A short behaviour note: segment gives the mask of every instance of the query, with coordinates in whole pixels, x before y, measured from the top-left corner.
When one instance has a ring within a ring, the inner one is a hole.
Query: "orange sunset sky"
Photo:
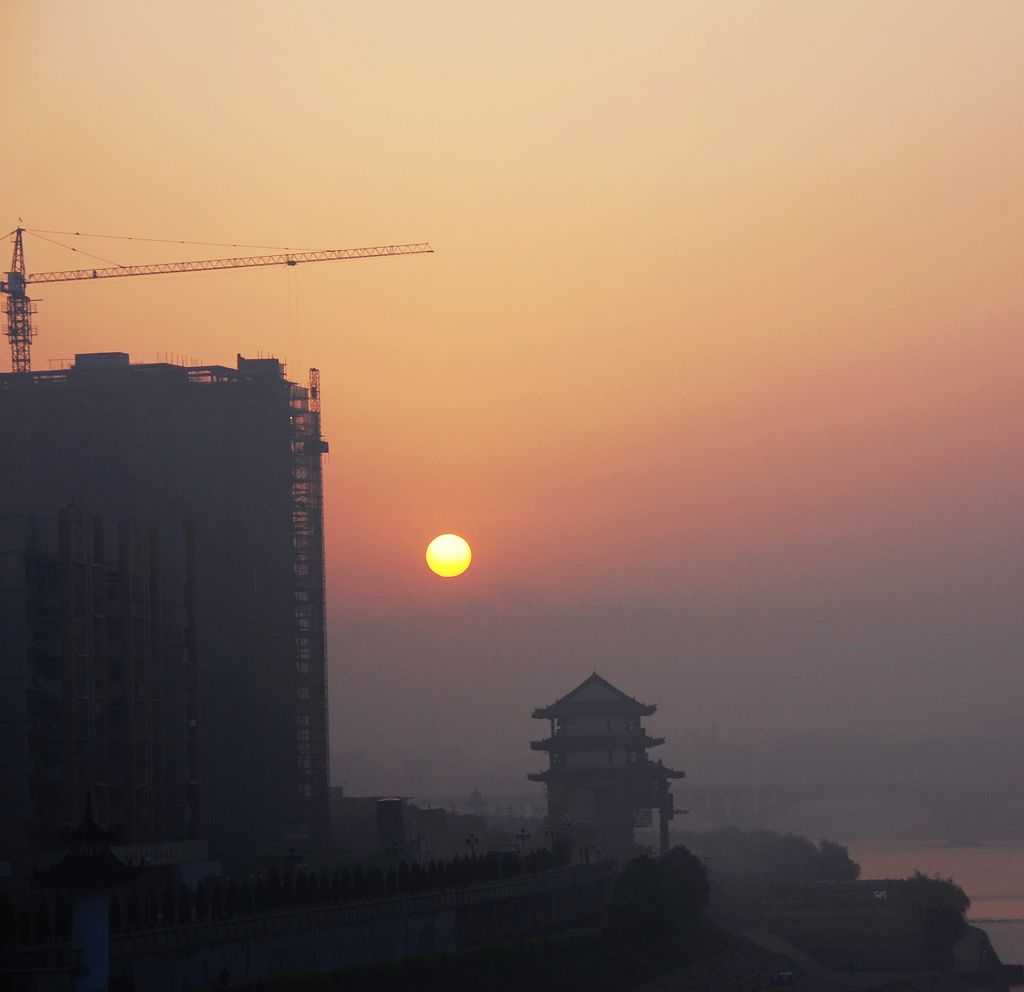
[[[660,709],[653,725],[667,736],[715,732],[747,740],[830,725],[894,736],[978,731],[1021,710],[1024,289],[1024,4],[940,0],[488,3],[38,2],[7,6],[3,20],[2,231],[15,227],[311,248],[431,241],[435,255],[40,287],[34,367],[84,351],[125,350],[144,362],[168,352],[231,365],[237,352],[281,356],[294,379],[319,366],[324,392],[333,753],[339,783],[350,752],[463,752],[466,780],[487,782],[475,761],[531,768],[529,710],[566,692],[594,669]],[[225,256],[243,251],[49,236],[119,263]],[[425,543],[449,530],[473,544],[474,564],[462,579],[440,581],[423,564]],[[28,271],[79,267],[83,257],[27,236]]]

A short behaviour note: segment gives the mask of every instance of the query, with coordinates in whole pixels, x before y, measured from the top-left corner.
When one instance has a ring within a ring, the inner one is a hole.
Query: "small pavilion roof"
[[[106,829],[96,822],[91,799],[91,795],[87,795],[85,814],[81,823],[73,829],[61,831],[61,837],[70,849],[58,864],[49,869],[36,872],[36,878],[45,886],[76,890],[93,890],[113,887],[127,883],[141,871],[141,866],[127,865],[112,852],[110,845],[119,833],[119,829]]]
[[[548,706],[533,710],[532,717],[539,719],[548,719],[572,715],[592,715],[596,716],[615,715],[646,716],[655,712],[656,705],[642,703],[621,691],[595,672],[571,691]]]

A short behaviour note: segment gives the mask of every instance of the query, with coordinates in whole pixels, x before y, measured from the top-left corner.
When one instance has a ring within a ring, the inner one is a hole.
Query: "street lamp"
[[[526,841],[532,836],[524,829],[526,828],[522,828],[518,833],[514,835],[519,844],[521,858],[525,858],[525,847]]]
[[[471,854],[471,869],[472,879],[475,883],[477,876],[477,866],[476,849],[479,842],[479,839],[475,833],[471,832],[467,837],[465,841],[466,845],[470,848]]]
[[[395,881],[395,892],[397,893],[399,888],[398,877],[398,858],[402,848],[397,842],[392,841],[385,850],[391,857],[392,865]]]

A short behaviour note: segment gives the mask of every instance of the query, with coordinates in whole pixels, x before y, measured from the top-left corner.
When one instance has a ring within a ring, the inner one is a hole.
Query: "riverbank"
[[[955,846],[942,841],[924,839],[911,841],[864,840],[849,842],[850,855],[860,864],[862,877],[906,877],[916,869],[926,874],[952,878],[961,885],[971,900],[968,920],[986,931],[996,952],[1004,963],[1024,963],[1024,845],[999,843]]]

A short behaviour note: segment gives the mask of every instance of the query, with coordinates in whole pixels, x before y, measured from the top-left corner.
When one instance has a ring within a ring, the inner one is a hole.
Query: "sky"
[[[525,742],[544,733],[529,715],[596,671],[658,709],[649,725],[667,738],[665,758],[688,768],[682,738],[694,734],[746,743],[799,732],[869,733],[893,740],[1005,728],[1024,704],[1022,595],[1024,163],[1024,5],[913,0],[746,2],[295,2],[36,2],[5,11],[0,74],[5,96],[1,232],[11,227],[292,248],[348,247],[430,241],[434,255],[40,287],[34,368],[86,351],[122,350],[145,362],[167,353],[232,365],[236,352],[281,356],[293,378],[321,369],[324,410],[333,779],[354,781],[355,751],[380,762],[380,789],[531,789],[523,776],[539,763]],[[52,235],[25,238],[30,273],[99,263],[51,243],[56,240],[121,264],[245,254],[247,250]],[[450,530],[471,541],[474,565],[458,580],[432,576],[422,558],[429,539]]]

